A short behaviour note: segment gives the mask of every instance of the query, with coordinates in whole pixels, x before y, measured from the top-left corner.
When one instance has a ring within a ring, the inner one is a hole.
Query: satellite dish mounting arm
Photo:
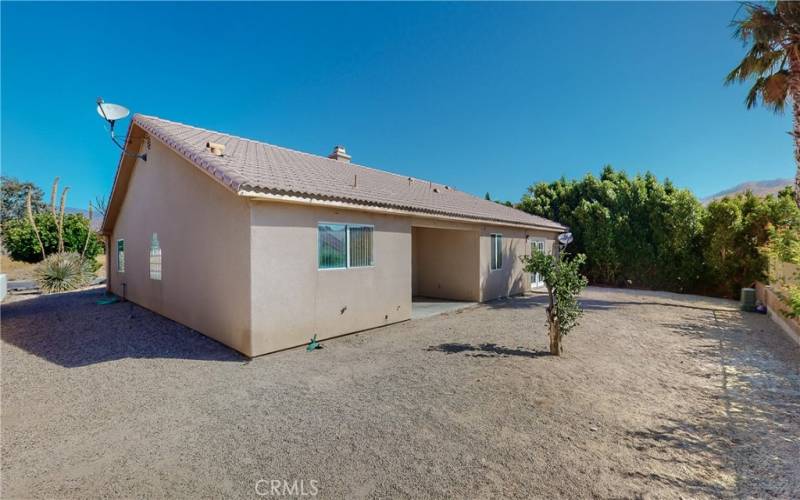
[[[101,117],[109,123],[110,129],[110,137],[112,141],[123,153],[125,155],[141,159],[147,162],[147,154],[138,154],[127,151],[124,144],[121,144],[115,135],[114,127],[117,120],[127,117],[129,113],[127,109],[121,106],[104,102],[102,98],[98,96],[97,103],[97,110]]]

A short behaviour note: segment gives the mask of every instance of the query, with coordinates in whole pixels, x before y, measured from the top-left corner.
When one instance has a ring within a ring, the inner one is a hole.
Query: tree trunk
[[[557,320],[556,318],[553,318],[550,324],[550,329],[549,333],[550,341],[550,353],[556,356],[560,356],[562,352],[561,341],[561,337]]]
[[[548,292],[549,304],[546,311],[548,320],[550,347],[550,353],[556,356],[560,356],[562,351],[561,346],[561,338],[559,325],[555,310],[555,300],[553,292],[549,284],[547,287]]]
[[[790,64],[789,89],[790,97],[792,101],[793,115],[793,127],[794,151],[796,166],[794,193],[796,203],[800,208],[800,55],[797,55],[795,51],[790,49]]]

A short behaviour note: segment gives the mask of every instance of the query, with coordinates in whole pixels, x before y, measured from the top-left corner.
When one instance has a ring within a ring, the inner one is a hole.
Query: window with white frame
[[[357,224],[319,223],[318,228],[318,269],[342,269],[354,267],[367,267],[373,265],[373,239],[374,227],[370,225]]]
[[[531,256],[535,255],[535,252],[546,253],[546,242],[544,239],[536,238],[530,238]],[[531,287],[536,288],[540,287],[544,285],[542,275],[539,273],[531,273]]]
[[[490,270],[497,270],[502,269],[502,234],[491,234],[490,237],[491,248],[490,259]]]
[[[149,258],[149,264],[150,278],[154,280],[161,280],[162,266],[162,258],[160,245],[157,233],[153,233],[151,240]]]
[[[125,272],[125,262],[124,243],[124,239],[117,239],[117,266],[118,272],[123,273]]]

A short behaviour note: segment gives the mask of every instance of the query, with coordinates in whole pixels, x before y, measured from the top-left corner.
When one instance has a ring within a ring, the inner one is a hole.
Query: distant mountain
[[[701,199],[704,204],[717,199],[738,194],[743,193],[749,190],[756,196],[765,196],[769,194],[776,194],[784,188],[793,184],[793,179],[780,179],[753,181],[748,181]]]

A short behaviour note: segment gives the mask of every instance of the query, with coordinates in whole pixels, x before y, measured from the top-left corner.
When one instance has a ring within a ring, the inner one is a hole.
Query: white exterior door
[[[542,252],[546,252],[545,239],[531,239],[531,256],[536,251]],[[544,286],[544,283],[540,274],[538,273],[531,273],[531,288],[534,289],[539,288]]]

